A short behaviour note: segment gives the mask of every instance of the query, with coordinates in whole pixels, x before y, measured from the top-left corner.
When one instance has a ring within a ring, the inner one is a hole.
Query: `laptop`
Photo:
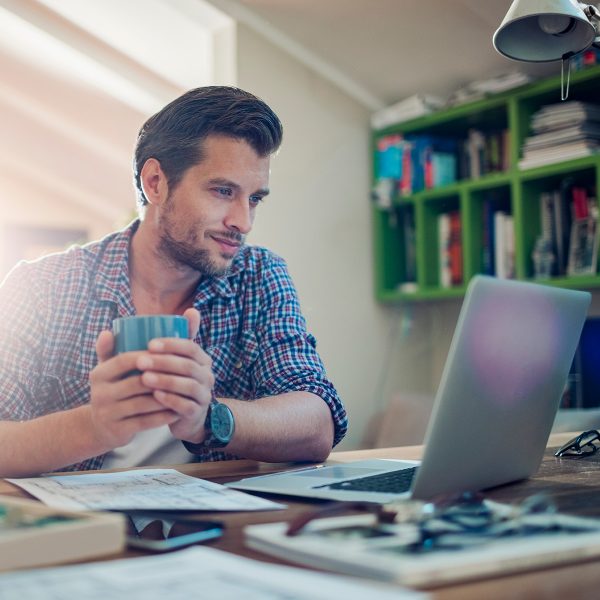
[[[526,478],[535,473],[540,465],[585,320],[591,296],[588,292],[567,290],[533,283],[500,279],[478,275],[472,279],[466,293],[440,382],[424,441],[424,453],[421,462],[378,459],[358,461],[335,465],[315,465],[286,472],[248,478],[226,484],[239,490],[335,500],[389,502],[409,497],[423,500],[485,489]]]

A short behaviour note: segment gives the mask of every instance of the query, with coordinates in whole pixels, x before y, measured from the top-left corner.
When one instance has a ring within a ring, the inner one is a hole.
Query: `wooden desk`
[[[542,464],[537,474],[529,480],[496,488],[485,495],[500,502],[517,502],[535,493],[545,492],[554,500],[560,511],[581,515],[600,517],[600,452],[584,459],[555,459],[552,451],[574,434],[562,434],[552,436]],[[579,598],[590,600],[598,596],[600,580],[600,560],[592,560],[583,563],[439,588],[431,591],[432,597],[441,600],[454,600],[524,598],[558,598],[572,600]],[[269,511],[254,513],[208,513],[208,517],[226,522],[225,536],[211,545],[217,548],[260,560],[289,564],[249,549],[244,546],[243,527],[248,524],[272,522],[291,519],[304,511],[324,503],[317,501],[299,501],[291,498],[273,497],[286,503],[289,507],[284,511]],[[218,463],[203,463],[175,466],[179,470],[187,474],[223,483],[244,477],[276,471],[287,465],[274,465],[244,460]],[[376,457],[412,459],[419,458],[423,449],[419,446],[409,447],[332,453],[329,463],[336,463]],[[0,479],[0,493],[18,496],[27,496],[19,489]],[[136,556],[141,553],[129,552],[122,556]]]

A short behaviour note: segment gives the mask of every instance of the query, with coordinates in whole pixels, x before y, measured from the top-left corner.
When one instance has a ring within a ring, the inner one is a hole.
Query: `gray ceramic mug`
[[[115,337],[115,343],[114,350],[115,354],[132,351],[147,350],[148,344],[152,339],[172,337],[188,339],[188,321],[185,317],[178,315],[146,315],[118,318],[113,321],[113,333]]]

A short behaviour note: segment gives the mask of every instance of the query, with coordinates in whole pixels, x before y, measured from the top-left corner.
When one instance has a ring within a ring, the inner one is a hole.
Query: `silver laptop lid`
[[[412,497],[428,499],[441,495],[482,489],[528,477],[539,467],[582,329],[591,297],[589,293],[561,289],[530,283],[476,276],[472,279],[467,291],[445,365],[425,439],[425,453],[412,487]]]

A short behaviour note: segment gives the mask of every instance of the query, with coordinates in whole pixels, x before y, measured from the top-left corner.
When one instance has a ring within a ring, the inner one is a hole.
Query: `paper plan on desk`
[[[125,510],[129,509],[168,510],[245,511],[280,509],[283,505],[231,489],[218,484],[186,475],[172,469],[143,469],[109,473],[88,473],[81,475],[66,475],[6,480],[20,487],[46,504],[55,508],[73,510]]]
[[[0,575],[0,600],[12,600],[16,598],[31,600],[65,599],[90,600],[122,599],[133,600],[189,600],[193,598],[243,598],[247,600],[330,600],[335,597],[351,600],[421,600],[427,596],[401,588],[362,582],[340,576],[321,574],[295,568],[272,565],[233,555],[229,553],[206,547],[194,547],[187,550],[156,556],[86,564],[58,568],[30,570]]]

